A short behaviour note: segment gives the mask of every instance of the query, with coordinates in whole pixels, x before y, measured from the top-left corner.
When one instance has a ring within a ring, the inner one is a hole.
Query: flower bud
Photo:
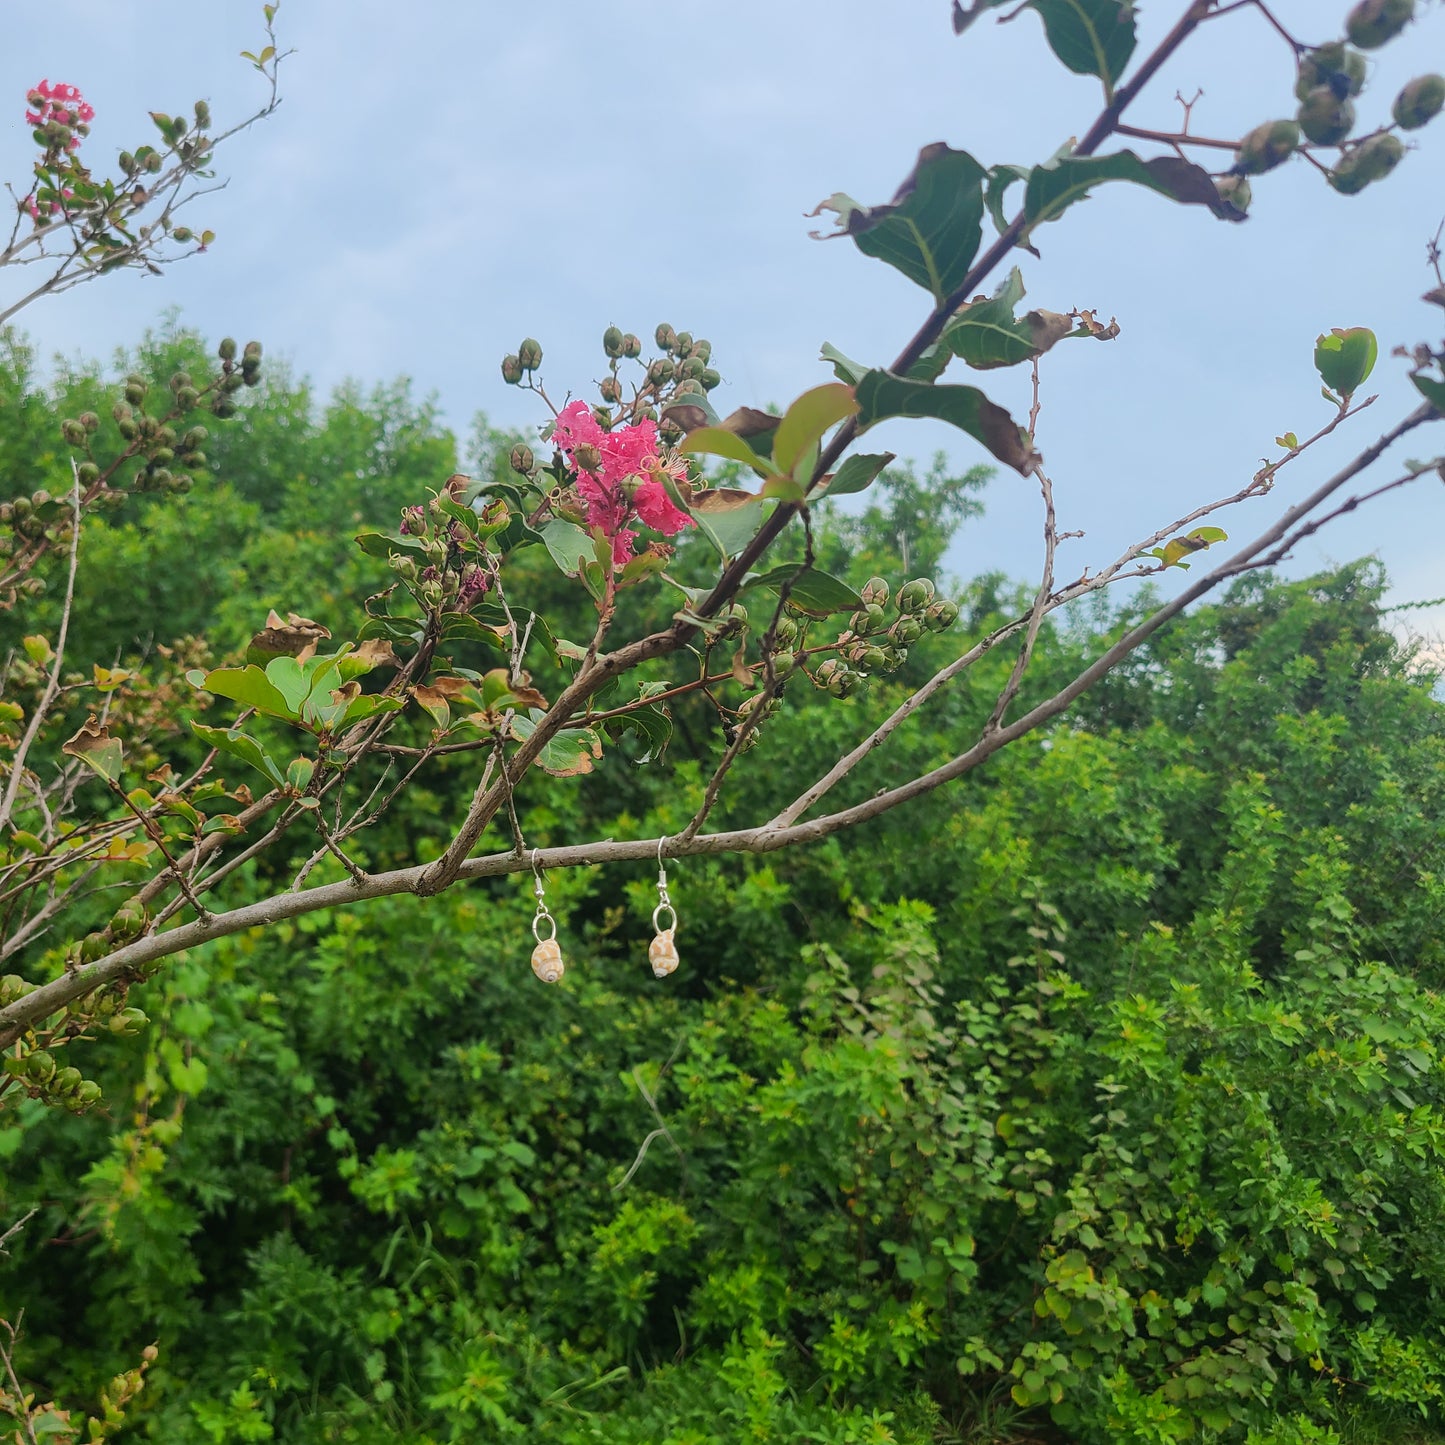
[[[1378,48],[1397,36],[1415,15],[1415,0],[1360,0],[1346,19],[1346,34],[1352,44],[1365,50]]]
[[[871,645],[863,648],[858,661],[861,667],[866,671],[874,671],[882,669],[887,660],[884,650],[875,645]]]
[[[129,151],[122,151],[118,158],[118,163],[123,173],[128,177],[133,176],[137,169],[135,158]]]
[[[622,388],[615,377],[607,376],[599,384],[599,392],[604,402],[611,404],[619,404],[622,399]]]
[[[1314,144],[1333,145],[1344,139],[1355,126],[1355,109],[1350,100],[1338,98],[1329,86],[1321,86],[1311,91],[1304,99],[1297,114],[1297,121],[1304,136]]]
[[[773,629],[774,638],[779,646],[788,647],[795,645],[800,635],[800,629],[796,621],[787,617],[782,617],[776,623]]]
[[[223,361],[233,361],[237,353],[237,344],[234,338],[227,337],[220,342],[218,348],[218,356]]]
[[[172,239],[183,244],[188,243],[193,239],[194,234],[189,227],[183,226],[177,226],[172,229],[171,233]]]
[[[611,359],[616,359],[624,354],[624,335],[620,329],[614,325],[607,328],[603,336],[603,349],[606,356]]]
[[[934,600],[935,590],[931,581],[925,578],[919,578],[906,583],[900,590],[896,599],[896,604],[900,612],[905,614],[920,612]]]
[[[940,632],[952,626],[959,616],[959,609],[955,603],[947,599],[939,599],[928,606],[924,613],[924,621],[929,631]]]
[[[1233,206],[1240,212],[1247,212],[1252,196],[1252,190],[1248,179],[1242,176],[1226,175],[1216,180],[1216,190],[1221,200]]]
[[[165,466],[174,461],[175,455],[173,448],[163,446],[156,449],[152,455],[151,461],[159,466]]]
[[[699,339],[692,342],[687,351],[688,358],[694,358],[706,363],[710,360],[712,350],[710,342],[705,339]]]
[[[1428,74],[1417,77],[1405,86],[1395,100],[1392,112],[1394,119],[1403,129],[1412,130],[1422,127],[1437,115],[1445,105],[1445,77],[1438,74]]]
[[[674,346],[678,356],[685,356],[693,343],[692,334],[684,331],[676,333]]]
[[[1405,152],[1404,144],[1394,135],[1381,133],[1369,137],[1343,154],[1328,177],[1331,185],[1339,194],[1352,195],[1358,193],[1371,183],[1388,175],[1402,159]]]
[[[666,351],[671,351],[677,344],[677,334],[670,325],[663,323],[658,325],[655,331],[655,342],[658,347]]]
[[[704,391],[710,391],[714,389],[720,384],[722,379],[719,372],[711,368],[705,368],[699,379]]]
[[[648,381],[655,386],[663,385],[672,379],[675,372],[674,363],[666,357],[654,360],[648,367],[647,376]]]
[[[61,425],[62,436],[68,445],[75,446],[83,445],[85,440],[85,432],[79,421],[72,419],[64,419]]]
[[[159,152],[152,151],[146,156],[143,167],[146,172],[154,174],[160,171],[162,167],[162,158]]]
[[[77,472],[79,482],[84,487],[93,486],[100,478],[100,469],[94,462],[86,462],[79,465]]]
[[[1240,143],[1234,166],[1240,174],[1250,175],[1262,174],[1280,165],[1292,155],[1300,143],[1300,129],[1293,120],[1280,120],[1264,124],[1247,133]]]
[[[773,654],[772,661],[773,669],[776,676],[783,677],[792,672],[796,663],[796,654],[789,650],[782,650]]]
[[[189,411],[195,408],[199,400],[199,393],[194,387],[188,386],[180,389],[176,394],[176,404],[183,411]]]
[[[195,125],[197,129],[204,129],[210,124],[211,114],[208,102],[202,99],[196,101],[194,107]]]
[[[520,443],[512,448],[509,459],[512,470],[520,474],[529,475],[535,467],[535,458],[531,448],[524,443]]]
[[[527,338],[520,344],[517,356],[522,369],[527,372],[535,371],[541,365],[543,353],[539,342],[531,338]]]
[[[595,474],[601,469],[602,461],[600,450],[594,445],[590,443],[583,443],[573,449],[573,460],[578,468]]]
[[[1328,86],[1342,99],[1359,94],[1363,87],[1368,69],[1368,60],[1359,51],[1350,49],[1342,42],[1334,42],[1305,53],[1300,59],[1295,98],[1304,100],[1311,90],[1321,86]]]
[[[508,354],[501,363],[501,370],[504,381],[508,384],[515,385],[520,383],[524,374],[524,370],[519,356],[515,354]]]
[[[622,356],[629,359],[635,359],[641,356],[641,341],[635,334],[627,333],[623,338],[621,352]]]

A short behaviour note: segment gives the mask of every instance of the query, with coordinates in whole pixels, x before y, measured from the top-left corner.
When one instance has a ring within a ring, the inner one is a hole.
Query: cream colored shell
[[[654,975],[659,978],[669,976],[679,965],[679,956],[674,939],[674,929],[670,928],[660,932],[650,943],[648,953]]]
[[[544,983],[556,983],[563,977],[564,965],[559,944],[555,939],[547,939],[538,942],[532,953],[531,966],[534,973]]]

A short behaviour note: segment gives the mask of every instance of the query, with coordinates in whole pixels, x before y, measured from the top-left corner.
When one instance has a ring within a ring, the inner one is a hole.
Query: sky
[[[660,320],[712,340],[718,410],[781,403],[832,376],[817,354],[824,341],[865,362],[887,365],[929,311],[926,293],[846,240],[815,241],[807,212],[837,190],[870,205],[890,198],[924,144],[941,139],[989,163],[1036,163],[1088,128],[1100,105],[1098,81],[1066,73],[1051,56],[1033,13],[952,35],[948,0],[732,0],[727,4],[500,5],[491,0],[283,0],[277,16],[283,105],[216,153],[226,188],[193,204],[189,219],[218,233],[209,253],[154,278],[119,274],[34,305],[17,319],[43,354],[108,358],[172,308],[207,336],[254,337],[324,392],[350,377],[367,386],[406,374],[463,438],[478,410],[503,427],[537,426],[547,419],[538,399],[503,384],[498,362],[528,334],[541,340],[549,394],[586,393],[604,370],[600,334],[612,323],[648,338]],[[1240,539],[1332,472],[1418,401],[1390,347],[1441,337],[1441,311],[1424,305],[1426,243],[1445,215],[1445,117],[1423,131],[1395,175],[1356,198],[1337,197],[1302,160],[1256,181],[1250,221],[1233,226],[1130,186],[1108,186],[1039,234],[1040,260],[1019,254],[1031,305],[1118,317],[1117,341],[1062,343],[1044,359],[1038,440],[1056,489],[1060,527],[1086,534],[1065,544],[1058,570],[1072,577],[1200,502],[1240,490],[1285,430],[1307,435],[1330,418],[1311,361],[1315,336],[1333,326],[1370,325],[1381,339],[1376,406],[1282,473],[1273,497],[1221,520]],[[13,96],[13,123],[0,124],[0,170],[23,183],[34,149],[23,121],[24,92],[41,78],[78,84],[98,112],[86,147],[92,165],[148,139],[147,110],[182,111],[204,95],[221,125],[255,109],[265,88],[238,52],[264,44],[260,6],[248,0],[68,0],[67,5],[14,7],[0,64],[0,96]],[[1135,124],[1172,131],[1189,96],[1196,133],[1228,137],[1293,111],[1294,66],[1285,44],[1249,5],[1205,24],[1129,114]],[[1373,552],[1388,565],[1400,604],[1441,596],[1445,487],[1423,481],[1345,519],[1299,549],[1294,574]],[[946,562],[960,576],[997,567],[1025,579],[1038,571],[1040,510],[1032,483],[1000,471]],[[1385,117],[1398,87],[1419,71],[1445,70],[1445,5],[1421,0],[1421,19],[1375,58],[1361,128]],[[925,461],[939,447],[959,469],[988,459],[970,439],[937,424],[886,423],[866,443]],[[1347,0],[1278,0],[1271,9],[1312,43],[1340,33]],[[1028,376],[1018,370],[948,378],[978,383],[1021,418],[1029,411]],[[1184,10],[1186,0],[1148,0],[1139,7],[1141,57]],[[1445,424],[1436,423],[1395,455],[1445,453]],[[1445,607],[1407,614],[1431,631],[1445,630]]]

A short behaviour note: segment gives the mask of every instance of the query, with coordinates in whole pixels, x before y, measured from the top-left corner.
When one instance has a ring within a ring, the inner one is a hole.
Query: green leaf
[[[821,349],[820,359],[831,363],[838,379],[850,385],[855,385],[866,374],[869,368],[850,359],[830,343],[824,343]]]
[[[789,406],[777,428],[772,450],[773,462],[778,469],[791,474],[807,453],[834,426],[858,410],[851,387],[841,382],[822,384],[804,393]]]
[[[876,454],[856,454],[848,457],[826,486],[825,493],[828,497],[852,494],[865,490],[889,464],[897,458],[893,453]]]
[[[693,455],[713,455],[743,463],[764,476],[771,474],[772,469],[749,445],[742,437],[720,426],[705,426],[689,432],[679,444],[678,451]]]
[[[62,753],[77,759],[103,779],[113,783],[119,779],[123,766],[123,746],[120,739],[110,736],[107,727],[92,715],[79,731],[62,745]]]
[[[543,747],[537,758],[538,763],[547,773],[557,777],[575,776],[592,772],[595,760],[602,756],[602,746],[594,728],[564,728],[552,737]],[[532,735],[544,713],[534,708],[527,718],[520,715],[513,718],[512,729],[515,735],[524,740]]]
[[[1014,311],[1025,290],[1021,273],[1015,267],[991,298],[964,306],[947,325],[939,340],[974,369],[988,369],[1019,364],[1039,356],[1074,329],[1071,318],[1063,314],[1034,310],[1021,319],[1015,318]]]
[[[204,725],[193,721],[190,726],[196,736],[213,748],[236,757],[261,773],[276,787],[284,787],[285,779],[282,771],[257,740],[242,732]]]
[[[976,388],[964,386],[931,385],[902,378],[885,371],[870,371],[857,386],[860,431],[890,417],[928,417],[946,421],[979,440],[994,456],[1022,474],[1028,474],[1038,459],[1025,433],[1015,423],[1009,413]]]
[[[1410,379],[1423,396],[1441,416],[1445,416],[1445,381],[1413,374]]]
[[[1331,332],[1318,337],[1314,354],[1314,364],[1324,383],[1348,403],[1355,390],[1371,375],[1378,353],[1378,344],[1374,333],[1368,327],[1333,328]]]
[[[417,539],[376,532],[362,532],[355,537],[356,542],[363,552],[373,557],[386,558],[396,552],[420,561],[426,560],[428,555],[425,547]]]
[[[817,616],[855,610],[862,606],[862,599],[853,589],[839,579],[814,568],[805,568],[800,562],[781,565],[748,580],[741,591],[760,588],[780,593],[785,584],[791,584],[788,594],[789,603]]]
[[[766,501],[750,493],[729,489],[718,489],[701,493],[694,497],[690,511],[700,530],[726,560],[737,554],[758,531],[765,517]]]
[[[1041,16],[1049,46],[1067,68],[1077,74],[1093,75],[1105,81],[1109,94],[1128,63],[1136,44],[1134,7],[1130,0],[1030,0],[1029,6]]]
[[[303,664],[289,656],[280,656],[268,663],[265,669],[265,677],[283,696],[291,716],[299,715],[302,705],[311,693],[315,670],[311,663]]]
[[[401,710],[405,705],[405,699],[394,696],[383,696],[375,694],[364,694],[351,700],[346,706],[338,721],[338,725],[345,726],[382,713]]]
[[[188,671],[187,678],[194,686],[219,696],[225,697],[267,714],[295,721],[298,713],[289,704],[285,695],[272,683],[261,669],[252,664],[242,668],[222,668],[206,673],[196,670]]]
[[[1031,169],[1025,192],[1026,231],[1059,217],[1070,205],[1085,198],[1095,185],[1119,179],[1141,185],[1184,204],[1201,204],[1223,219],[1243,219],[1243,214],[1221,199],[1213,181],[1201,167],[1175,157],[1159,157],[1144,161],[1128,150],[1102,157],[1065,157]]]
[[[851,236],[864,254],[883,260],[929,291],[940,304],[962,285],[981,242],[984,205],[982,183],[987,173],[971,155],[937,142],[921,149],[917,163],[891,203],[869,208],[840,192],[820,204],[813,216],[827,209],[837,214],[841,230],[834,234]]]
[[[985,201],[990,216],[1000,235],[1009,227],[1004,211],[1004,201],[1008,190],[1015,182],[1027,180],[1030,173],[1030,167],[1000,163],[990,169],[985,190]]]
[[[562,519],[554,519],[541,525],[537,530],[555,564],[566,576],[577,577],[585,563],[593,559],[594,541],[590,534],[579,526]]]
[[[636,761],[639,766],[656,761],[662,757],[670,741],[673,730],[672,718],[662,705],[651,705],[638,708],[617,718],[611,719],[605,725],[609,736],[615,741],[626,731],[635,732],[643,743],[643,751]]]

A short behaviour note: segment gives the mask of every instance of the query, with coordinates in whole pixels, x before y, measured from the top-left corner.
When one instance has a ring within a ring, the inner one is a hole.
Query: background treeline
[[[1252,578],[1159,636],[1045,736],[1008,749],[972,778],[809,850],[674,864],[682,970],[659,984],[644,964],[656,870],[638,865],[549,877],[569,974],[550,990],[529,973],[531,890],[518,878],[234,936],[166,967],[137,997],[153,1020],[140,1038],[96,1043],[87,1062],[107,1105],[79,1119],[20,1101],[0,1115],[0,1226],[37,1211],[0,1266],[0,1314],[25,1317],[17,1370],[78,1409],[154,1340],[161,1352],[125,1438],[191,1442],[740,1442],[1436,1440],[1445,1412],[1445,939],[1445,717],[1423,662],[1395,637],[1376,565],[1362,562],[1302,583]],[[137,502],[86,529],[71,655],[146,672],[161,648],[226,658],[278,607],[351,635],[388,573],[351,541],[462,469],[504,468],[512,439],[481,423],[463,448],[403,382],[321,398],[274,368],[246,412],[206,443],[211,473],[181,502]],[[686,824],[723,744],[716,714],[691,697],[662,763],[638,768],[616,749],[585,778],[528,781],[518,805],[529,843],[656,835]],[[904,670],[842,703],[797,684],[737,773],[716,824],[769,817],[933,670],[955,635],[921,641]],[[979,509],[985,474],[952,475],[893,470],[861,514],[819,516],[820,563],[851,581],[930,574]],[[78,368],[45,385],[14,335],[0,349],[0,492],[67,487],[61,417],[110,407],[103,369]],[[1012,659],[998,654],[847,781],[848,798],[952,755],[982,722]],[[475,764],[463,757],[403,798],[363,845],[368,867],[434,856],[470,795]],[[1128,618],[1127,606],[1076,614],[1045,630],[1028,689],[1041,695]],[[534,548],[516,590],[577,636],[589,606]],[[970,634],[984,630],[1023,595],[1007,578],[948,582]],[[167,758],[194,761],[192,694],[145,693]],[[118,364],[163,378],[210,347],[170,326]],[[285,883],[306,853],[298,850],[233,879],[233,903]],[[661,586],[627,594],[634,617],[666,618],[676,594]],[[54,620],[54,587],[3,640]]]

